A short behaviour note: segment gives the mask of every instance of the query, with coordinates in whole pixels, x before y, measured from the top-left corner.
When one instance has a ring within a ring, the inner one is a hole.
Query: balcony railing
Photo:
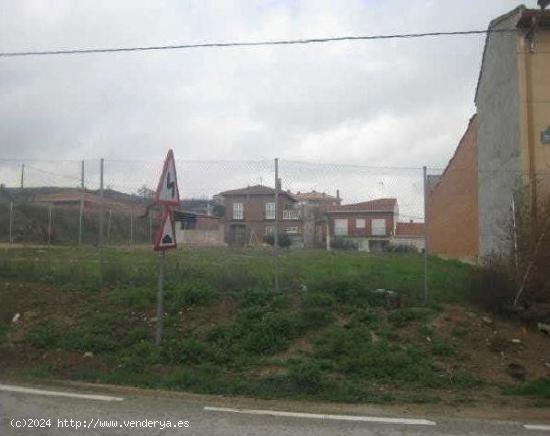
[[[284,209],[283,212],[283,220],[299,220],[301,217],[300,210],[298,209]]]

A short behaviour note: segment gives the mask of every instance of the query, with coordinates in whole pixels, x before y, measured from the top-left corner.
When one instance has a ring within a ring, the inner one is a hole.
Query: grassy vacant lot
[[[153,346],[157,265],[157,256],[148,250],[105,250],[100,258],[98,250],[55,248],[8,250],[0,255],[0,347],[5,373],[40,375],[208,393],[253,395],[263,397],[308,398],[342,401],[465,401],[472,389],[487,386],[491,366],[484,372],[476,358],[489,350],[472,350],[485,334],[478,315],[463,307],[469,292],[470,267],[457,262],[429,259],[430,304],[421,307],[423,259],[417,255],[369,255],[364,253],[287,251],[280,258],[280,293],[273,290],[273,259],[268,251],[197,250],[172,252],[167,255],[165,335],[161,348]],[[388,309],[383,298],[371,291],[380,288],[391,289],[402,294],[403,308]],[[530,380],[534,387],[506,386],[510,393],[536,393],[547,390],[547,383]],[[22,315],[16,323],[11,322],[15,312]],[[473,332],[474,323],[481,330]]]

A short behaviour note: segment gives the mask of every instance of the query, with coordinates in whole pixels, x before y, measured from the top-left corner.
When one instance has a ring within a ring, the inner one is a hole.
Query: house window
[[[297,234],[299,233],[298,228],[297,226],[293,226],[291,227],[287,227],[285,230],[287,234]]]
[[[356,221],[356,228],[359,229],[365,229],[366,225],[366,221],[365,218],[357,218]]]
[[[275,203],[273,202],[267,202],[269,203],[265,203],[265,219],[272,220],[276,219],[275,218]]]
[[[266,236],[274,234],[274,226],[265,226],[265,230],[264,233]]]
[[[335,227],[334,231],[336,236],[347,236],[348,234],[348,220],[346,219],[335,219],[334,224],[335,222]]]
[[[386,220],[384,219],[372,219],[371,223],[372,229],[372,235],[379,236],[385,236],[386,234]]]
[[[233,219],[237,220],[241,220],[244,219],[244,212],[243,203],[233,203]]]

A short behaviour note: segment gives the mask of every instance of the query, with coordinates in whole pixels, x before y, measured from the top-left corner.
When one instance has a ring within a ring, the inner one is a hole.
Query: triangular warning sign
[[[175,162],[173,152],[174,151],[169,150],[165,160],[163,170],[157,189],[155,197],[156,202],[175,206],[179,205],[180,201]]]
[[[155,241],[154,246],[154,250],[159,251],[173,248],[177,247],[171,211],[168,209],[166,209],[161,219],[161,224],[158,231]]]

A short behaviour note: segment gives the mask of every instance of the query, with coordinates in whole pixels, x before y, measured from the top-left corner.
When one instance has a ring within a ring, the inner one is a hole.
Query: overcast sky
[[[346,203],[381,197],[397,197],[403,214],[415,218],[422,216],[422,173],[418,170],[375,170],[347,164],[375,167],[445,167],[476,108],[473,101],[485,36],[469,36],[400,40],[343,42],[298,46],[193,49],[172,51],[15,58],[0,58],[0,158],[17,160],[0,163],[0,182],[12,186],[19,184],[21,159],[78,159],[151,160],[134,163],[106,161],[106,186],[131,193],[144,184],[154,189],[166,150],[173,147],[177,159],[181,193],[186,197],[206,197],[223,190],[261,183],[273,186],[273,157],[280,157],[283,189],[325,191],[333,194],[340,189]],[[0,0],[0,51],[11,51],[138,46],[209,42],[290,39],[299,38],[486,29],[491,19],[518,6],[516,0],[399,0],[193,1],[91,0]],[[80,174],[79,162],[59,163],[32,161],[26,163],[25,186],[78,186]],[[86,164],[86,187],[97,188],[99,180],[97,160]],[[290,164],[288,160],[312,162],[318,164]],[[338,163],[344,166],[317,165],[321,163]],[[529,0],[527,6],[536,7],[536,0]],[[247,162],[213,162],[234,160]]]
[[[245,159],[280,158],[386,166],[445,166],[474,111],[473,99],[482,53],[484,36],[417,40],[344,42],[317,45],[256,48],[202,49],[133,53],[0,59],[0,151],[3,158],[66,158],[161,159],[168,147],[172,147],[180,159]],[[518,5],[515,0],[438,0],[376,1],[362,0],[253,1],[29,0],[0,0],[0,51],[157,45],[186,42],[263,40],[349,35],[485,29],[491,19]],[[535,0],[525,3],[535,7]]]

